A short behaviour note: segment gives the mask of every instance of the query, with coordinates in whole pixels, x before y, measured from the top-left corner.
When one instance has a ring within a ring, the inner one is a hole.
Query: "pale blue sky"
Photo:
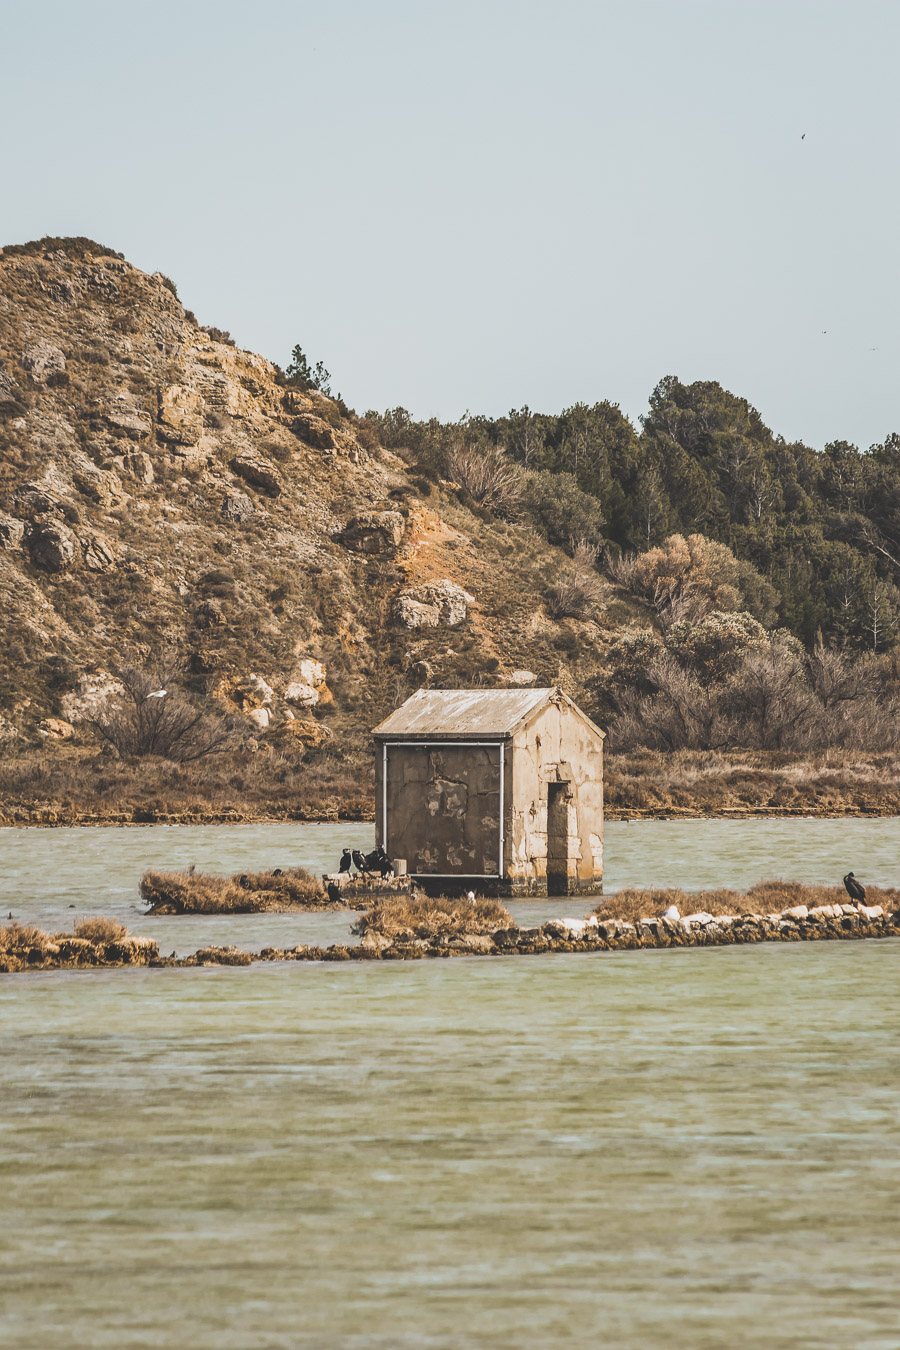
[[[295,341],[328,366],[345,398],[359,410],[403,403],[418,415],[505,411],[525,403],[540,411],[609,397],[637,418],[658,378],[715,379],[751,400],[774,430],[819,446],[838,437],[866,445],[898,429],[898,78],[900,7],[894,0],[608,0],[298,1],[154,3],[2,0],[2,243],[52,234],[86,234],[122,251],[140,267],[168,272],[200,321],[229,328],[239,343],[285,364]]]

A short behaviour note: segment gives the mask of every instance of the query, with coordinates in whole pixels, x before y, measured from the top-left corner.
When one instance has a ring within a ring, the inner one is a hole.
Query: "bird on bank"
[[[379,844],[373,853],[367,855],[367,862],[380,872],[382,879],[386,879],[394,875],[394,867],[392,862],[385,850],[383,845]]]
[[[367,876],[371,870],[366,857],[360,850],[352,850],[352,861],[360,874]]]
[[[329,882],[327,886],[327,892],[329,900],[333,903],[339,903],[341,899],[341,888],[336,882]]]
[[[352,861],[351,851],[345,847],[340,860],[339,873],[349,873],[351,869]]]
[[[843,877],[843,884],[849,896],[854,900],[858,902],[864,902],[866,897],[866,893],[865,889],[855,877],[853,872],[851,871]]]

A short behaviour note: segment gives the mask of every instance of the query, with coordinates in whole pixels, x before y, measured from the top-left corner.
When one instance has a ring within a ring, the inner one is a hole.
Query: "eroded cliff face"
[[[521,680],[523,667],[542,683],[562,683],[577,698],[607,645],[605,623],[552,622],[541,599],[563,557],[526,530],[474,517],[446,484],[426,500],[407,477],[405,463],[379,446],[366,422],[322,394],[291,389],[266,358],[234,347],[186,313],[167,277],[146,274],[90,241],[66,239],[0,251],[0,598],[3,638],[0,654],[0,737],[22,741],[69,736],[48,720],[76,728],[125,660],[151,661],[173,650],[185,659],[194,688],[245,714],[258,736],[288,735],[308,745],[331,735],[360,737],[402,695],[421,683]]]

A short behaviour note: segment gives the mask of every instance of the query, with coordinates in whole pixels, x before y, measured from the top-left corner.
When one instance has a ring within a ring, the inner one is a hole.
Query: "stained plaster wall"
[[[551,703],[514,736],[511,758],[512,768],[507,827],[508,870],[513,894],[546,894],[548,845],[548,782],[568,780],[573,794],[567,805],[566,892],[588,894],[599,892],[602,881],[603,791],[603,743],[585,719],[565,703]]]
[[[499,857],[500,761],[501,743],[495,746],[437,745],[388,745],[387,828],[386,848],[392,858],[406,858],[409,873],[472,876],[497,874]],[[378,840],[384,842],[382,758],[380,747],[376,762],[376,820]]]

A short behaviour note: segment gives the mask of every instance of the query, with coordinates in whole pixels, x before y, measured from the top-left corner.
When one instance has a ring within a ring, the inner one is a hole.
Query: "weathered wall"
[[[376,758],[376,810],[377,836],[392,858],[406,858],[409,873],[478,876],[496,874],[499,860],[500,744],[485,747],[447,744],[438,745],[388,745],[387,832],[384,836],[382,754],[380,745]]]
[[[512,766],[508,829],[508,865],[513,894],[546,893],[548,848],[548,782],[569,781],[572,798],[566,803],[565,890],[568,894],[600,892],[602,880],[603,766],[602,742],[578,713],[565,704],[550,703],[513,741]]]

